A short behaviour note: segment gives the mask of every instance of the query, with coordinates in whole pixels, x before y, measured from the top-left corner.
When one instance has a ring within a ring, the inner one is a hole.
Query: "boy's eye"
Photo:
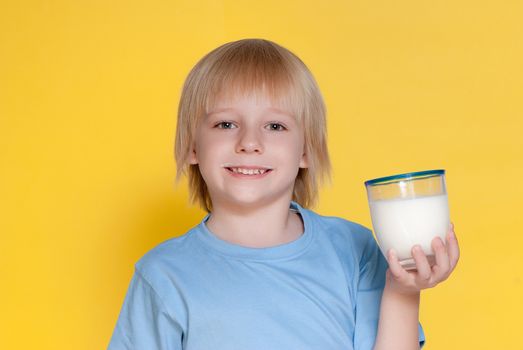
[[[274,131],[282,131],[286,130],[285,126],[279,123],[271,123],[267,125],[267,127],[268,129]]]
[[[223,121],[216,124],[215,127],[222,129],[231,129],[237,127],[231,122]]]

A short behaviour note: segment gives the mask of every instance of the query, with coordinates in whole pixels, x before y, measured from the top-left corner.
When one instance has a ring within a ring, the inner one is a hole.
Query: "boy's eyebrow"
[[[266,108],[266,110],[272,113],[284,115],[291,117],[294,117],[291,113],[281,109],[273,107],[268,107],[270,108]],[[225,112],[235,112],[235,109],[226,107],[227,108],[221,108],[209,111],[206,116],[208,116]]]
[[[207,115],[209,116],[215,114],[226,112],[234,111],[234,109],[232,108],[218,108],[220,109],[215,109],[208,112]]]

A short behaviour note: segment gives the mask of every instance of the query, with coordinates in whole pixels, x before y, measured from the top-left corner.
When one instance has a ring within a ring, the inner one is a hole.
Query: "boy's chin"
[[[222,204],[231,208],[242,210],[246,210],[259,208],[269,206],[276,203],[280,202],[285,198],[279,197],[267,197],[256,195],[247,195],[237,194],[239,195],[232,198],[229,198],[221,203]]]

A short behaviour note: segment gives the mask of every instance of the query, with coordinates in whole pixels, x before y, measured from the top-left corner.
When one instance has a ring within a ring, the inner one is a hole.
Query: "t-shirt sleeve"
[[[168,313],[160,297],[145,278],[136,270],[130,283],[118,320],[107,350],[175,350],[182,349],[182,330],[179,324]]]
[[[357,290],[356,305],[356,313],[354,339],[354,348],[360,350],[369,350],[373,349],[377,333],[380,309],[381,299],[385,282],[386,271],[388,267],[388,263],[381,252],[370,231],[369,231],[367,240],[360,262],[360,276]],[[424,346],[425,340],[425,336],[421,324],[418,324],[420,348]]]

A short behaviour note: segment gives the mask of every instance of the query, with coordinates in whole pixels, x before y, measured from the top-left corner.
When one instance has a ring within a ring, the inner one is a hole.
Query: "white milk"
[[[379,244],[382,251],[385,256],[389,249],[393,248],[397,251],[399,260],[411,259],[411,250],[414,245],[419,244],[427,255],[433,255],[431,247],[431,242],[434,237],[439,236],[445,241],[445,236],[449,226],[449,213],[447,195],[443,195],[427,196],[410,199],[378,200],[369,202],[373,226]]]

